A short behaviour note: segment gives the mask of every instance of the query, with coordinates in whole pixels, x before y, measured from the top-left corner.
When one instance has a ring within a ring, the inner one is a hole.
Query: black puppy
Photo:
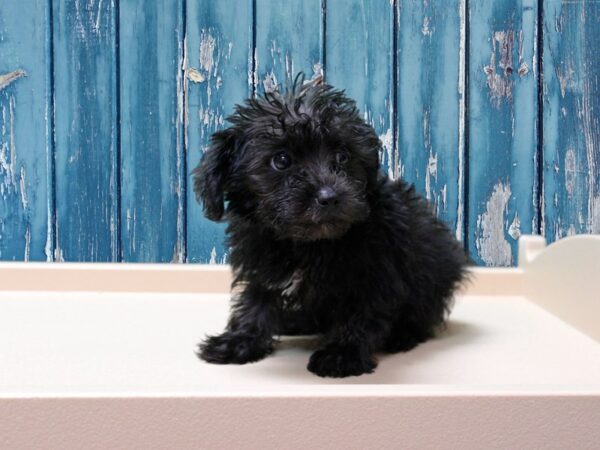
[[[375,351],[398,352],[409,350],[432,336],[437,326],[443,324],[454,290],[464,277],[467,258],[463,249],[445,225],[435,218],[426,201],[403,181],[392,181],[380,175],[378,157],[381,144],[374,130],[360,116],[354,102],[339,91],[318,81],[304,83],[302,76],[286,94],[272,93],[237,106],[234,114],[227,119],[233,126],[213,135],[212,144],[194,173],[194,189],[208,219],[217,221],[225,217],[229,223],[227,234],[235,285],[242,289],[235,298],[226,331],[222,335],[208,337],[200,346],[199,356],[208,362],[222,364],[242,364],[262,359],[273,351],[274,335],[322,334],[322,346],[309,357],[308,370],[320,376],[341,377],[372,372],[376,366]]]

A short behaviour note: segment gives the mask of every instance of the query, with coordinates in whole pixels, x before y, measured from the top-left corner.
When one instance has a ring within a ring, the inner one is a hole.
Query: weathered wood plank
[[[315,74],[321,74],[323,65],[322,46],[322,35],[321,0],[290,0],[284,1],[256,0],[256,74],[257,92],[270,92],[276,88],[285,89],[286,85],[291,86],[297,73],[303,71],[308,79]]]
[[[122,260],[129,261],[162,262],[183,261],[183,233],[178,229],[179,197],[184,195],[179,177],[183,145],[181,133],[180,108],[182,93],[181,72],[183,64],[183,0],[168,2],[147,2],[143,0],[133,0],[119,3],[120,110],[121,196],[121,216]]]
[[[117,135],[116,10],[114,1],[90,0],[60,0],[53,3],[55,63],[56,188],[57,242],[58,259],[72,261],[110,261],[119,259],[119,216],[118,193],[119,189]]]
[[[544,5],[544,46],[543,61],[544,94],[543,98],[544,120],[543,128],[544,144],[544,222],[543,227],[546,237],[551,241],[576,233],[600,233],[600,54],[598,47],[600,40],[600,1],[573,1],[545,0]]]
[[[208,146],[211,134],[226,126],[225,119],[232,111],[235,104],[241,102],[252,93],[252,0],[221,0],[217,2],[210,0],[204,0],[197,2],[187,2],[187,29],[187,67],[186,71],[187,95],[186,121],[188,157],[187,161],[188,175],[195,166]],[[187,259],[191,262],[225,262],[228,250],[223,245],[224,224],[216,224],[204,218],[191,189],[192,181],[188,177],[187,216]]]
[[[399,171],[402,177],[416,186],[434,205],[437,215],[453,229],[459,239],[463,239],[464,199],[462,189],[464,181],[464,128],[464,81],[462,64],[464,64],[464,40],[465,0],[454,0],[441,3],[424,0],[399,1],[398,54],[398,98],[397,109],[398,149],[400,161]]]
[[[0,260],[51,260],[53,247],[53,230],[49,208],[51,204],[51,165],[52,157],[51,134],[51,103],[49,17],[48,3],[44,0],[29,1],[26,8],[19,2],[12,1],[0,3]]]
[[[474,260],[478,263],[493,266],[508,266],[515,262],[517,240],[520,234],[528,234],[537,229],[537,171],[535,163],[537,141],[536,126],[537,117],[536,42],[537,0],[487,1],[469,2],[470,55],[469,66],[469,122],[468,245]]]
[[[394,106],[392,85],[393,81],[393,3],[388,0],[369,1],[365,0],[328,0],[326,15],[326,81],[341,89],[345,89],[348,95],[356,100],[357,106],[367,121],[373,125],[383,144],[383,148],[380,158],[384,171],[391,176],[397,176],[397,160],[395,152],[393,124]]]

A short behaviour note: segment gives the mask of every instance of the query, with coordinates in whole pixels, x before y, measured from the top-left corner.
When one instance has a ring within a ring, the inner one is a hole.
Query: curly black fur
[[[199,356],[208,362],[221,364],[234,363],[241,364],[262,359],[273,351],[274,336],[290,334],[322,334],[322,345],[310,358],[307,369],[320,376],[341,377],[372,372],[377,364],[374,351],[405,352],[431,337],[438,326],[442,325],[449,310],[454,289],[464,279],[468,258],[447,227],[435,217],[425,200],[403,181],[392,181],[380,175],[378,157],[381,144],[374,130],[360,117],[354,102],[339,91],[318,81],[304,83],[302,78],[285,94],[273,93],[238,106],[229,120],[233,126],[214,134],[211,146],[194,172],[194,189],[207,217],[213,220],[228,219],[227,237],[231,251],[230,260],[235,276],[234,285],[244,289],[234,299],[230,318],[224,334],[208,337],[200,346]]]

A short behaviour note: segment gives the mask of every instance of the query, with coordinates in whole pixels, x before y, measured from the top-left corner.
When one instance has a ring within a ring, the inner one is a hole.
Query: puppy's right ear
[[[193,171],[193,181],[195,194],[198,201],[202,202],[205,216],[211,220],[218,221],[223,217],[224,211],[224,200],[226,181],[230,174],[232,160],[235,147],[235,133],[231,128],[213,134],[211,141],[211,145],[198,165]]]

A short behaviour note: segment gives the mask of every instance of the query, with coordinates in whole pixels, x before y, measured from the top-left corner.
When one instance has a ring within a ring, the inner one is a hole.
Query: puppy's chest
[[[269,287],[277,291],[287,302],[291,301],[306,304],[311,303],[328,292],[333,280],[327,276],[327,273],[314,266],[299,267],[290,272]]]
[[[291,273],[288,277],[272,287],[281,292],[282,297],[291,297],[299,294],[300,288],[304,281],[305,271],[302,269],[298,268]]]
[[[287,255],[279,260],[279,264],[273,264],[262,273],[269,273],[271,277],[267,285],[268,288],[276,291],[287,301],[299,302],[304,304],[308,304],[321,297],[336,293],[343,289],[344,285],[343,279],[347,276],[346,265],[340,259],[336,252],[304,252]],[[269,261],[273,263],[276,259]]]

